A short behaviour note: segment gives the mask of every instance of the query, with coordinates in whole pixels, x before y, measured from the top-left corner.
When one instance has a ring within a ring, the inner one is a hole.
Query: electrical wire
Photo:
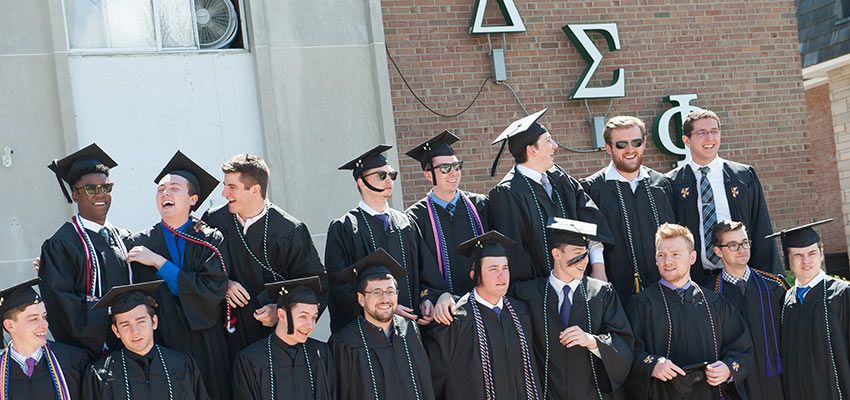
[[[448,118],[454,118],[463,114],[473,106],[479,97],[487,83],[492,79],[492,76],[488,76],[481,85],[472,101],[461,111],[453,114],[444,114],[437,111],[425,104],[410,85],[397,64],[391,55],[388,48],[385,43],[385,50],[388,57],[395,69],[397,71],[405,86],[419,103],[430,112],[441,117]]]

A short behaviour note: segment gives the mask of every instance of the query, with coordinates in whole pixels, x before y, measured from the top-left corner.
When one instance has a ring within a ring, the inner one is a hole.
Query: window
[[[65,13],[67,22],[69,46],[70,50],[121,52],[153,52],[224,49],[229,48],[245,48],[244,25],[242,19],[241,0],[65,0]]]

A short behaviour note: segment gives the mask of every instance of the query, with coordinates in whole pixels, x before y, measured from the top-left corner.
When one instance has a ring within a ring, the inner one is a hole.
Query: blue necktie
[[[804,302],[804,297],[806,294],[811,288],[809,287],[798,287],[796,291],[796,294],[797,300],[799,304],[803,304]]]
[[[500,319],[501,309],[500,307],[496,306],[497,307],[493,307],[493,309],[492,309],[496,315],[498,319]]]
[[[713,228],[717,221],[716,208],[713,191],[707,176],[710,170],[709,166],[703,166],[698,169],[701,174],[700,187],[700,194],[702,206],[702,223],[704,235],[703,241],[705,254],[709,261],[716,266],[720,264],[720,258],[713,252],[714,245],[713,232]]]
[[[445,209],[450,215],[454,216],[455,206],[455,205],[451,203],[447,203]]]
[[[684,303],[686,289],[682,288],[677,288],[679,289],[675,289],[675,291],[680,298],[680,303]]]
[[[375,214],[375,217],[381,221],[386,232],[389,228],[390,224],[389,218],[389,215],[388,215],[384,213],[379,213],[381,214]]]
[[[566,285],[563,288],[563,292],[564,298],[560,308],[560,317],[563,324],[565,328],[569,326],[570,315],[571,311],[571,302],[569,296],[570,290],[571,290],[570,286]]]
[[[98,232],[106,241],[108,244],[109,242],[109,234],[108,229],[104,227],[105,228],[101,228]]]

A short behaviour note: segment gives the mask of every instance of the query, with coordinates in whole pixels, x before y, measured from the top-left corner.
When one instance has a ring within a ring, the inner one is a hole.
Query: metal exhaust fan
[[[235,38],[239,22],[237,14],[234,6],[230,0],[195,0],[196,25],[198,34],[200,49],[219,49],[227,47],[232,43]]]

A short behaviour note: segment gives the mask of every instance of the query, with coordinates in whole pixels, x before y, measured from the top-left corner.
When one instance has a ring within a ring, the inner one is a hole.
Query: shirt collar
[[[614,180],[628,183],[642,180],[648,177],[647,169],[644,165],[640,166],[638,176],[631,181],[628,180],[620,174],[615,167],[612,160],[605,171],[605,180]]]
[[[445,209],[448,204],[450,203],[454,206],[456,207],[459,199],[459,196],[460,192],[456,191],[454,196],[452,200],[450,202],[446,202],[443,200],[437,197],[433,192],[434,191],[430,191],[428,195],[432,201],[440,206]]]
[[[710,167],[709,175],[713,175],[722,171],[722,168],[724,161],[721,157],[718,156],[706,166]],[[699,168],[704,166],[697,164],[692,158],[688,163],[695,175],[699,175]]]
[[[103,226],[95,222],[86,219],[81,216],[77,217],[84,228],[94,232],[99,232],[102,228],[106,227],[107,228],[111,227],[111,225],[107,220]]]
[[[15,351],[12,341],[9,345],[10,356],[18,362],[24,366],[27,358],[32,358],[36,360],[36,364],[41,359],[43,351],[43,347],[38,347],[32,355],[28,357],[19,353]]]
[[[361,200],[359,203],[359,207],[368,214],[372,216],[374,216],[378,214],[387,214],[387,210],[389,208],[389,204],[383,213],[375,210],[369,206],[363,201]]]
[[[659,282],[664,286],[672,290],[683,289],[687,290],[692,286],[692,282],[689,280],[686,284],[681,287],[677,287],[675,286],[671,283],[662,278]]]
[[[804,286],[799,286],[797,282],[795,282],[795,288],[812,288],[816,286],[818,284],[825,279],[826,274],[822,269],[816,276]]]
[[[722,272],[722,278],[729,283],[736,284],[740,281],[747,282],[751,274],[749,267],[746,267],[742,276],[740,277],[736,277],[730,274],[724,269]]]
[[[503,309],[503,297],[499,299],[499,300],[496,304],[492,304],[487,301],[478,295],[477,291],[473,291],[475,300],[479,303],[491,309],[495,307],[500,307],[498,308]]]
[[[236,215],[237,219],[243,226],[247,231],[247,227],[248,227],[262,218],[266,215],[268,211],[268,207],[264,206],[263,210],[258,214],[252,217],[243,220],[237,213]]]
[[[550,285],[555,289],[556,293],[562,293],[564,286],[569,286],[571,293],[574,293],[581,281],[580,279],[575,279],[570,282],[565,282],[556,277],[554,273],[550,273],[549,280]]]
[[[539,183],[543,175],[539,172],[520,164],[516,164],[516,168],[521,174],[534,181]]]

